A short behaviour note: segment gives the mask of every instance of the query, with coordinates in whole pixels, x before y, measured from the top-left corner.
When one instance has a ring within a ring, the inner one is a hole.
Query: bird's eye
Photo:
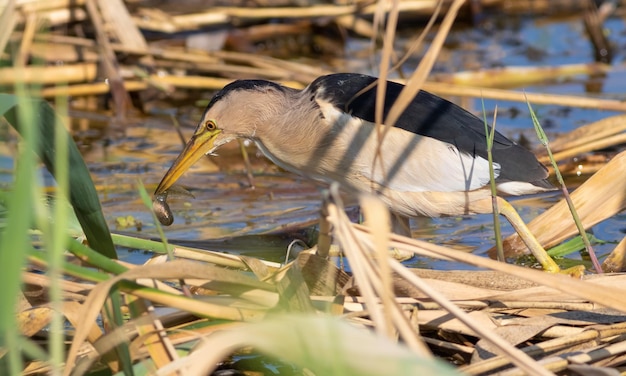
[[[207,120],[204,125],[206,130],[209,131],[214,131],[217,127],[214,121],[212,120]]]

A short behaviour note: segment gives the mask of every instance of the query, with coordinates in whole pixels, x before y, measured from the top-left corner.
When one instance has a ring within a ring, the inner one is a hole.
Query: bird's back
[[[406,131],[438,140],[454,146],[460,151],[474,158],[479,157],[487,160],[487,145],[484,121],[460,107],[431,93],[421,90],[400,116],[395,126]],[[333,104],[336,108],[369,122],[375,122],[375,109],[376,93],[375,86],[361,94],[363,89],[374,83],[378,79],[366,75],[346,73],[339,73],[320,77],[311,84],[308,89],[318,93],[318,97]],[[545,178],[549,177],[546,169],[531,152],[496,131],[492,150],[494,163],[500,166],[497,182],[526,182],[540,190],[553,188]],[[383,118],[385,119],[405,85],[387,81]],[[530,188],[513,189],[506,193],[519,194],[533,192]]]

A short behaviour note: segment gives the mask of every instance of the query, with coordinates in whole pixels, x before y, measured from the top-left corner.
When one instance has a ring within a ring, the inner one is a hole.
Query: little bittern
[[[284,169],[319,180],[339,182],[345,190],[375,192],[406,223],[407,217],[453,215],[492,212],[491,194],[488,188],[490,179],[485,126],[482,120],[449,101],[421,90],[381,141],[375,125],[376,78],[359,74],[340,73],[320,77],[301,91],[263,80],[240,80],[227,85],[214,96],[205,110],[194,134],[162,180],[155,192],[156,208],[161,210],[161,217],[165,223],[173,221],[170,211],[163,212],[167,191],[188,168],[204,155],[212,153],[221,146],[235,139],[253,140],[268,158]],[[554,189],[547,180],[548,172],[532,153],[496,131],[492,150],[495,179],[499,193],[513,195],[527,194]],[[387,81],[383,120],[405,86]],[[557,272],[559,267],[541,250],[531,249],[545,269]]]

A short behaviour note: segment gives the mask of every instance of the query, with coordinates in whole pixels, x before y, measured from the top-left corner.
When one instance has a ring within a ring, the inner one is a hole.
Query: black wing
[[[460,107],[431,93],[421,90],[400,117],[395,126],[410,132],[429,137],[455,145],[460,151],[487,159],[487,147],[484,124],[482,120]],[[375,122],[375,112],[376,92],[375,87],[359,95],[361,90],[374,82],[376,78],[362,74],[340,73],[320,77],[312,83],[308,89],[318,93],[320,98],[331,103],[339,109],[370,122]],[[548,175],[546,168],[538,162],[534,154],[496,131],[492,150],[494,162],[500,164],[501,170],[497,181],[524,181],[546,188],[553,187],[546,179]],[[385,118],[405,85],[387,81],[383,120]]]

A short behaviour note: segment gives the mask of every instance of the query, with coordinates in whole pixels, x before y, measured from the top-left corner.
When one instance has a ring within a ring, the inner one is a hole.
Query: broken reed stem
[[[602,268],[591,245],[584,227],[575,207],[572,201],[557,164],[552,154],[549,144],[549,140],[542,128],[535,114],[529,100],[527,103],[534,126],[538,137],[540,141],[545,148],[547,152],[553,168],[555,172],[555,175],[560,186],[575,223],[578,230],[595,269],[598,274],[603,273]]]
[[[86,0],[86,7],[96,32],[96,37],[101,53],[101,60],[105,73],[108,78],[108,85],[115,104],[116,111],[116,118],[121,121],[125,119],[126,106],[130,103],[130,97],[124,86],[124,81],[120,73],[116,55],[111,46],[109,38],[106,31],[106,25],[95,0]]]

